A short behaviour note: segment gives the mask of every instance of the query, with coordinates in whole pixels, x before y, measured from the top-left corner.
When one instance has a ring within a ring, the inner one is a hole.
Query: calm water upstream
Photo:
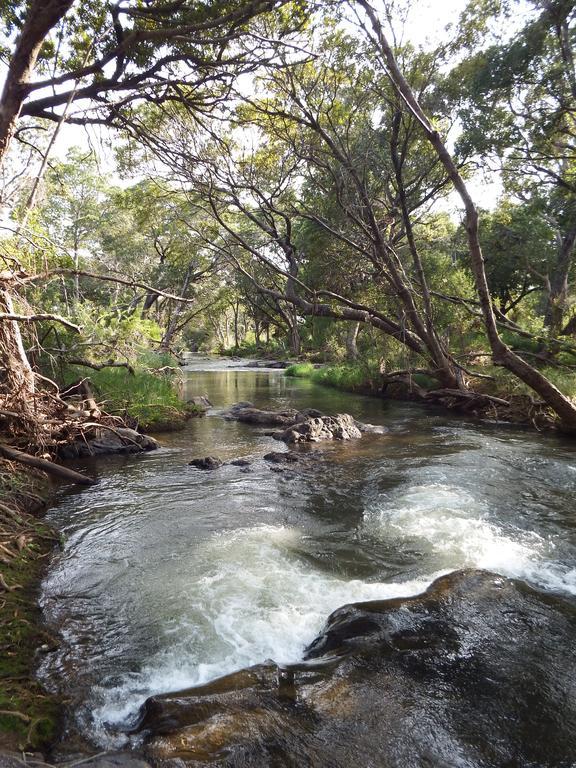
[[[215,407],[204,418],[192,420],[184,432],[162,437],[163,449],[145,456],[107,459],[93,468],[100,482],[82,491],[64,490],[48,518],[61,530],[66,542],[44,582],[42,602],[48,624],[64,639],[61,648],[46,656],[40,675],[72,701],[78,730],[105,749],[126,742],[121,730],[132,722],[140,704],[151,694],[185,688],[270,657],[278,662],[297,661],[333,609],[347,602],[413,594],[422,590],[438,575],[469,566],[489,569],[571,598],[576,595],[576,445],[512,428],[468,423],[439,412],[337,392],[284,376],[282,371],[223,369],[224,363],[200,361],[187,371],[188,394],[208,394]],[[304,449],[313,455],[294,470],[276,474],[262,458],[267,451],[286,449],[260,428],[222,419],[222,410],[243,399],[265,408],[316,407],[328,413],[349,412],[361,420],[390,427],[390,433],[343,444],[320,444]],[[249,473],[231,465],[209,473],[186,466],[191,458],[208,455],[253,459]]]

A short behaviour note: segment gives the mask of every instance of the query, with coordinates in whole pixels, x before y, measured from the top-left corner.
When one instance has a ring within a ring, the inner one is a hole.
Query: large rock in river
[[[463,571],[439,578],[424,594],[411,598],[352,604],[334,611],[321,635],[311,644],[302,663],[280,668],[270,661],[198,687],[149,699],[143,707],[140,727],[147,735],[146,754],[156,765],[187,766],[349,768],[354,765],[393,768],[440,767],[485,768],[572,767],[576,753],[576,609],[574,603],[538,592],[523,583],[480,571]]]
[[[64,446],[58,451],[61,459],[72,459],[105,455],[142,453],[157,449],[160,444],[153,438],[126,427],[116,427],[112,428],[98,427],[95,431],[95,436],[90,439],[78,440],[73,443]]]
[[[348,414],[338,414],[334,416],[320,416],[308,418],[293,425],[281,433],[276,433],[274,437],[287,443],[291,444],[303,442],[317,442],[325,440],[343,440],[354,439],[362,437],[362,433],[353,417]]]
[[[240,402],[231,407],[228,412],[224,414],[225,418],[253,424],[286,427],[296,423],[304,418],[301,412],[294,409],[288,409],[280,411],[267,411],[256,408],[253,404],[246,402]]]

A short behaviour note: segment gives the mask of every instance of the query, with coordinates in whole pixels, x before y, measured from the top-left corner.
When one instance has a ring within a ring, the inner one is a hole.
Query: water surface
[[[100,483],[82,491],[67,489],[48,517],[62,531],[66,542],[44,582],[42,603],[49,626],[63,636],[62,648],[46,656],[40,675],[72,701],[75,727],[98,746],[109,748],[126,742],[122,730],[131,724],[141,703],[151,694],[184,688],[268,658],[281,662],[295,661],[321,629],[330,611],[347,602],[418,593],[439,575],[465,567],[480,567],[525,580],[534,586],[572,598],[576,593],[575,451],[572,443],[509,427],[462,421],[447,413],[343,393],[284,376],[282,371],[258,371],[199,361],[186,374],[188,394],[207,394],[215,407],[205,417],[192,420],[184,432],[162,436],[163,449],[145,456],[108,458],[91,467]],[[315,407],[328,413],[347,412],[366,422],[388,425],[390,433],[343,444],[321,444],[297,449],[309,456],[288,472],[276,473],[261,457],[270,450],[286,450],[260,428],[222,419],[224,409],[243,399],[264,408]],[[186,466],[192,458],[206,455],[253,460],[249,473],[233,465],[209,473]]]

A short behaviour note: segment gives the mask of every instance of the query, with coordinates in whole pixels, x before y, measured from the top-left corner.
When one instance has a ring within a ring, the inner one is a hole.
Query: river
[[[143,456],[109,458],[89,467],[99,484],[83,490],[64,488],[47,518],[62,532],[64,543],[43,584],[41,601],[48,628],[62,639],[58,649],[45,655],[39,673],[48,687],[63,694],[70,703],[69,733],[77,732],[100,749],[123,747],[140,706],[149,695],[185,688],[269,658],[281,663],[297,661],[333,609],[350,602],[418,594],[440,575],[466,567],[485,568],[572,600],[576,594],[576,456],[574,443],[507,426],[465,421],[441,411],[344,393],[285,376],[282,371],[242,370],[237,362],[199,361],[185,369],[187,394],[207,394],[214,406],[206,416],[191,420],[185,431],[161,437],[162,449]],[[265,429],[222,419],[224,409],[243,399],[265,408],[314,407],[328,413],[347,412],[362,421],[386,425],[390,432],[344,443],[325,443],[299,449],[312,455],[297,468],[275,473],[262,457],[269,450],[285,450],[283,445],[264,435]],[[192,458],[206,455],[253,460],[248,470],[228,465],[212,472],[186,466]]]

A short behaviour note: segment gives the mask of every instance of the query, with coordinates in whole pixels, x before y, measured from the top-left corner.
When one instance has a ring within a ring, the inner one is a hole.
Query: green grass
[[[299,363],[288,366],[285,371],[285,375],[290,377],[307,378],[311,378],[311,377],[315,370],[315,366],[311,363]]]
[[[137,421],[140,428],[159,431],[167,430],[176,427],[183,426],[184,420],[198,410],[192,406],[187,406],[180,397],[175,387],[175,376],[173,371],[155,372],[138,368],[133,375],[126,368],[107,368],[97,371],[81,367],[72,366],[66,372],[65,383],[68,384],[80,378],[88,377],[98,402],[105,411],[114,415],[128,416]],[[166,361],[155,359],[156,367],[161,367]]]
[[[316,368],[310,363],[295,364],[286,369],[286,375],[294,377],[308,378],[316,383],[347,391],[376,391],[380,388],[381,378],[378,362],[359,362],[357,363],[345,363],[329,365],[321,368]]]

